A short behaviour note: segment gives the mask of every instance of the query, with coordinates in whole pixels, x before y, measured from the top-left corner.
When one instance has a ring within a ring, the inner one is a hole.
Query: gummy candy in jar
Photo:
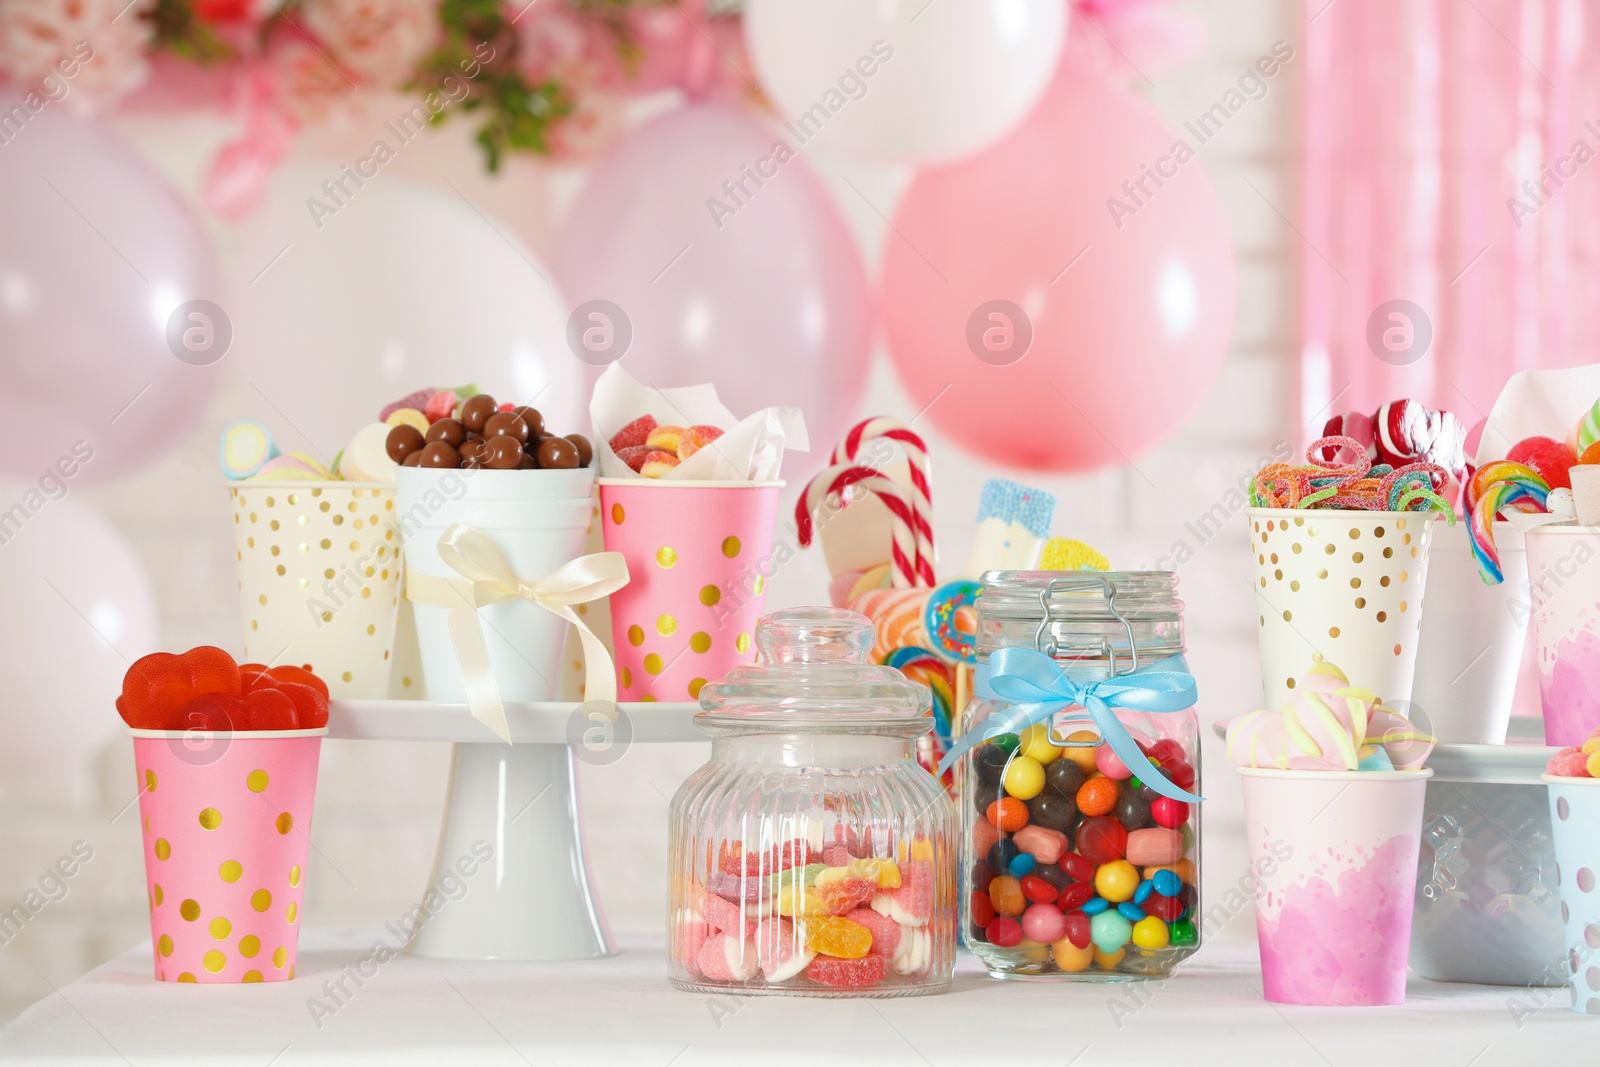
[[[916,741],[926,732],[929,690],[868,659],[874,636],[871,621],[858,613],[832,608],[796,608],[767,615],[755,627],[760,659],[701,689],[699,724],[713,739],[712,758],[680,788],[670,808],[668,953],[671,981],[680,989],[705,992],[888,997],[942,992],[951,984],[955,953],[957,816],[940,783],[915,762]]]
[[[960,737],[947,758],[957,760],[962,826],[962,931],[968,945],[995,977],[1119,979],[1167,974],[1199,947],[1199,737],[1194,684],[1183,657],[1182,609],[1170,571],[1063,575],[1049,572],[989,571],[982,578],[974,698],[965,709]]]

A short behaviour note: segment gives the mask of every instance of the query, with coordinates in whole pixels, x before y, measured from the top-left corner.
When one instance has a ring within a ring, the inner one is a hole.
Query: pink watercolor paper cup
[[[1394,1005],[1404,1001],[1425,786],[1432,770],[1332,772],[1298,771],[1238,767],[1243,780],[1247,839],[1252,872],[1256,875],[1257,929],[1265,998],[1271,1002],[1311,1005]]]
[[[781,482],[748,483],[599,479],[604,548],[625,555],[631,580],[610,599],[620,701],[696,701],[702,685],[755,658],[753,634],[765,600],[765,583],[773,564],[773,542]]]
[[[238,733],[130,730],[134,743],[156,978],[168,982],[237,983],[287,980],[293,978],[321,739],[324,729]]]
[[[1536,662],[1538,668],[1546,745],[1576,746],[1600,728],[1600,527],[1548,525],[1530,531],[1525,535]]]
[[[1574,1013],[1600,1015],[1600,779],[1560,777],[1544,774],[1551,813],[1552,836],[1558,874],[1568,977]]]

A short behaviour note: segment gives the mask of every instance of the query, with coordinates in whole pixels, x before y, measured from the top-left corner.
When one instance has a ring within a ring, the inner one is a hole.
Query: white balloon
[[[327,462],[386,404],[422,387],[448,388],[474,382],[503,401],[532,403],[558,433],[587,432],[585,370],[566,345],[567,308],[550,271],[505,224],[456,191],[423,185],[380,169],[357,187],[337,163],[296,162],[281,169],[266,203],[241,227],[239,245],[227,256],[244,298],[236,340],[238,361],[256,404],[234,415],[266,422],[285,449],[307,449]],[[342,180],[345,194],[330,194],[323,184]]]
[[[805,0],[745,0],[744,29],[758,78],[776,103],[793,141],[814,142],[846,156],[869,161],[922,164],[951,160],[974,152],[1008,134],[1033,109],[1055,69],[1067,31],[1066,0]]]
[[[55,773],[82,762],[95,748],[124,729],[115,706],[125,672],[134,660],[157,649],[158,613],[152,586],[132,547],[105,519],[73,498],[51,499],[49,494],[59,483],[40,484],[0,479],[0,660],[6,696],[0,707],[0,772],[9,780]]]

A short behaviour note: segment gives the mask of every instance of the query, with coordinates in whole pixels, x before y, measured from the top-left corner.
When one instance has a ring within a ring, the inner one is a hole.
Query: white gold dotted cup
[[[325,680],[334,698],[383,699],[389,695],[391,661],[401,579],[400,538],[393,485],[339,481],[240,482],[231,487],[240,601],[248,661],[304,666]]]
[[[1371,689],[1388,702],[1411,701],[1434,514],[1249,508],[1247,513],[1266,708],[1279,708],[1289,700],[1295,681],[1318,655],[1342,669],[1353,685]]]

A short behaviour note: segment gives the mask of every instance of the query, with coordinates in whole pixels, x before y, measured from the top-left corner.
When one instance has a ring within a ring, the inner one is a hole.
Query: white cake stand
[[[446,906],[436,893],[427,894],[407,951],[419,956],[448,959],[571,960],[609,956],[615,950],[600,904],[591,888],[580,809],[574,783],[575,747],[601,752],[609,745],[707,740],[692,720],[699,707],[691,703],[624,703],[615,722],[575,702],[506,704],[513,745],[504,744],[463,705],[401,700],[332,701],[328,738],[359,740],[454,741],[450,787],[430,887],[461,865],[479,864],[466,896]]]

